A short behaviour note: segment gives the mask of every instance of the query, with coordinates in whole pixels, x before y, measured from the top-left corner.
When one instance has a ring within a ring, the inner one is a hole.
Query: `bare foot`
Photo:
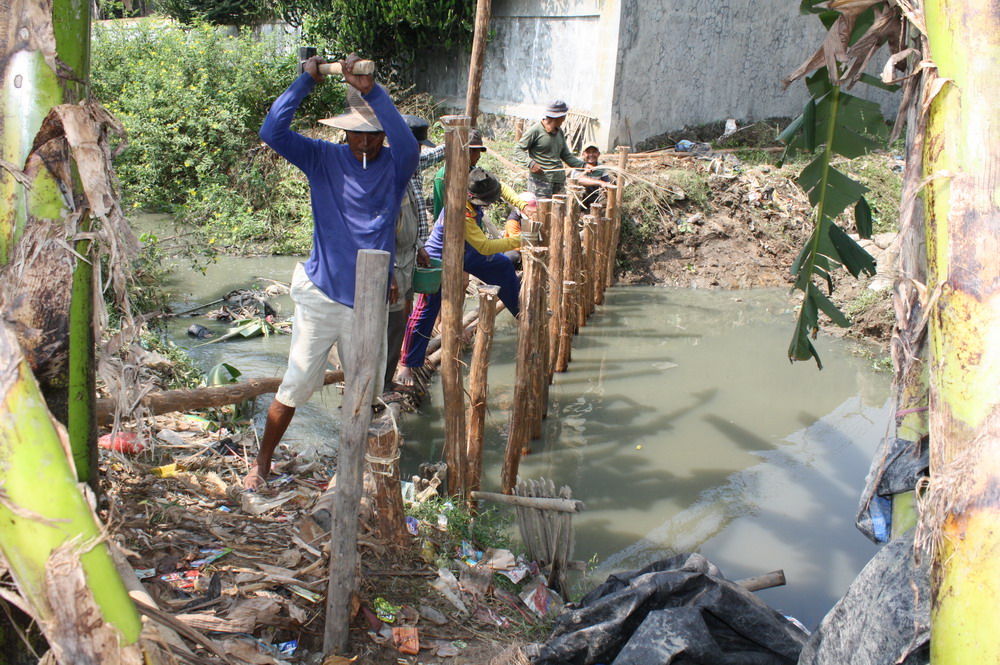
[[[260,472],[257,466],[253,466],[243,480],[243,486],[245,490],[253,492],[261,489],[266,486],[266,476]]]
[[[398,370],[396,383],[402,386],[410,388],[415,386],[416,379],[412,368],[405,366],[403,366]]]

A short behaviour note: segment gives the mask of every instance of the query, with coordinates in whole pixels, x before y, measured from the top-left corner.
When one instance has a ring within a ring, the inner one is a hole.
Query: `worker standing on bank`
[[[260,450],[243,483],[246,489],[255,490],[266,484],[274,451],[298,408],[322,387],[329,351],[337,343],[346,376],[356,370],[352,348],[352,338],[357,252],[364,248],[395,252],[395,229],[402,199],[418,161],[418,143],[383,88],[375,84],[371,75],[354,75],[354,64],[361,59],[353,54],[340,64],[348,86],[349,112],[321,122],[346,131],[346,145],[308,138],[291,130],[291,121],[301,102],[324,78],[318,68],[325,60],[316,56],[304,62],[304,71],[273,104],[259,132],[263,141],[308,176],[314,225],[312,250],[307,261],[296,266],[290,289],[295,305],[288,367],[278,391],[269,408]],[[385,334],[381,335],[382,343],[376,381],[381,382],[385,363]],[[382,146],[387,136],[391,146]]]
[[[583,169],[586,164],[570,150],[561,127],[565,121],[569,109],[565,101],[555,100],[549,104],[541,121],[529,128],[523,135],[518,144],[517,160],[529,169],[528,189],[539,198],[549,198],[564,191],[565,187],[566,173],[563,163],[573,167]]]

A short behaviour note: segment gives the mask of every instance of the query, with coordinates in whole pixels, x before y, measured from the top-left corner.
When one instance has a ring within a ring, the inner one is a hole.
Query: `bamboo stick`
[[[480,286],[479,291],[480,300],[478,324],[471,364],[469,383],[468,432],[466,461],[467,465],[466,478],[467,488],[472,491],[478,490],[481,481],[485,415],[488,390],[487,376],[493,339],[499,286]]]
[[[460,362],[462,353],[461,324],[465,294],[463,284],[463,268],[465,213],[467,200],[469,164],[467,147],[470,122],[469,116],[443,116],[442,121],[445,128],[446,152],[444,232],[441,324],[442,354],[441,372],[444,403],[450,406],[445,412],[445,435],[444,454],[448,469],[452,493],[461,495],[465,493],[466,447],[464,384]]]
[[[506,505],[519,506],[550,511],[570,513],[579,513],[587,509],[583,501],[561,498],[537,497],[528,497],[515,494],[510,495],[487,492],[475,491],[470,494],[473,499],[489,501]]]
[[[571,310],[576,299],[576,293],[578,286],[575,281],[562,281],[562,300],[560,309],[563,314],[560,323],[559,351],[555,365],[555,372],[566,372],[571,357],[573,325],[566,313]]]
[[[549,296],[548,307],[551,314],[548,327],[548,339],[549,361],[547,365],[547,375],[546,380],[548,384],[552,383],[559,353],[560,330],[562,323],[562,293],[564,250],[564,228],[563,215],[565,210],[566,196],[557,194],[553,198],[550,210],[551,220],[549,226],[551,231],[549,271]]]
[[[358,253],[353,332],[355,370],[346,380],[342,412],[341,439],[338,455],[337,490],[334,498],[330,548],[330,563],[323,648],[325,653],[343,653],[347,646],[351,613],[351,597],[357,585],[358,506],[361,499],[367,437],[372,412],[371,407],[375,385],[380,343],[384,343],[387,305],[385,295],[387,291],[390,256],[388,252],[363,248]]]

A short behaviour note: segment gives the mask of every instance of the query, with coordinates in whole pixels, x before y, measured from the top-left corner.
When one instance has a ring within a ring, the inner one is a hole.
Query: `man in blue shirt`
[[[353,322],[357,251],[364,248],[395,252],[395,227],[404,193],[418,162],[418,143],[384,89],[375,85],[371,76],[355,75],[352,68],[360,58],[353,54],[341,63],[348,86],[349,112],[323,122],[346,131],[346,145],[308,138],[291,130],[291,122],[300,103],[324,77],[318,70],[324,59],[315,56],[304,63],[304,73],[274,102],[260,130],[261,140],[305,173],[309,181],[314,222],[313,248],[307,261],[296,266],[290,293],[296,305],[288,367],[280,387],[268,411],[260,452],[242,484],[251,491],[265,484],[274,451],[298,407],[322,386],[329,352],[336,343],[346,376],[354,371],[351,334]],[[385,369],[379,367],[375,376],[380,380]],[[383,344],[379,361],[385,362],[385,348]],[[387,136],[391,146],[382,145]]]

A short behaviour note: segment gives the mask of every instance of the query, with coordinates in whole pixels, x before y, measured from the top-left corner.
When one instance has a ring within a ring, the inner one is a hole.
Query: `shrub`
[[[259,41],[247,33],[232,38],[204,25],[188,30],[165,20],[141,20],[125,26],[94,26],[92,77],[94,94],[125,126],[130,144],[115,163],[125,199],[132,207],[176,212],[195,211],[210,205],[222,215],[242,214],[228,221],[258,227],[272,227],[287,220],[275,219],[275,210],[284,211],[271,205],[273,196],[289,173],[280,169],[261,170],[261,161],[254,158],[261,145],[257,133],[269,105],[295,77],[296,55],[283,50],[277,42]],[[314,126],[315,120],[343,109],[343,87],[338,85],[323,85],[306,99],[296,118],[299,125]],[[257,237],[252,230],[243,235]]]

